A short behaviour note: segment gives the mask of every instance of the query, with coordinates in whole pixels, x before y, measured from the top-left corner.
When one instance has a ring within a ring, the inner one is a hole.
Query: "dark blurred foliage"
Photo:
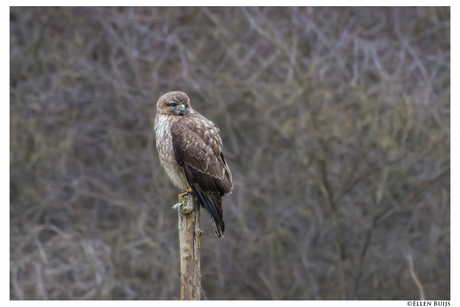
[[[213,234],[207,214],[202,214],[202,284],[206,299],[419,299],[422,291],[427,299],[450,299],[450,8],[45,8],[11,8],[10,14],[10,139],[11,299],[179,299],[177,213],[170,208],[177,202],[178,189],[174,187],[159,163],[152,126],[157,98],[171,89],[187,92],[194,108],[220,126],[227,159],[233,174],[234,193],[224,198],[225,239],[219,241]]]

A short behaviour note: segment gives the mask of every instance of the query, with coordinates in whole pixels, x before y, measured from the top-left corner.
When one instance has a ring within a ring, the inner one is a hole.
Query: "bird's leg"
[[[183,205],[184,201],[184,199],[187,195],[192,194],[194,194],[190,186],[188,189],[189,190],[185,190],[181,192],[178,196],[179,200],[179,203],[176,204],[171,208],[176,209],[182,205]]]
[[[183,191],[178,195],[179,199],[181,199],[187,195],[188,194],[192,194],[193,192],[190,186],[188,189],[189,190],[185,190]]]

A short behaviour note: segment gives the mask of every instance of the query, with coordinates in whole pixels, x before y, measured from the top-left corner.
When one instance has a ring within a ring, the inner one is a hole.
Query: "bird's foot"
[[[188,189],[189,190],[185,190],[181,192],[178,196],[179,200],[179,203],[176,204],[171,208],[176,209],[183,205],[184,203],[184,198],[190,194],[194,194],[190,186]]]
[[[179,200],[183,199],[186,195],[194,193],[193,192],[191,188],[190,186],[188,189],[181,192],[178,196]]]

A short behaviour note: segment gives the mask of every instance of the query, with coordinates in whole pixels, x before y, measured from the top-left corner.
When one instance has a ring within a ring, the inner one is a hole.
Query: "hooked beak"
[[[176,110],[177,114],[179,114],[184,115],[186,111],[186,107],[185,104],[181,104],[176,106]]]

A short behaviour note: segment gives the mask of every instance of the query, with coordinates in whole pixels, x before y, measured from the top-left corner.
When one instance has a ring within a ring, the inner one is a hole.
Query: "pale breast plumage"
[[[160,159],[161,164],[165,170],[172,181],[174,185],[183,190],[188,189],[189,185],[187,181],[182,167],[178,164],[174,155],[173,145],[172,147],[171,127],[172,123],[176,120],[172,116],[166,115],[160,115],[156,118],[154,127],[156,134],[156,147],[158,151]]]

